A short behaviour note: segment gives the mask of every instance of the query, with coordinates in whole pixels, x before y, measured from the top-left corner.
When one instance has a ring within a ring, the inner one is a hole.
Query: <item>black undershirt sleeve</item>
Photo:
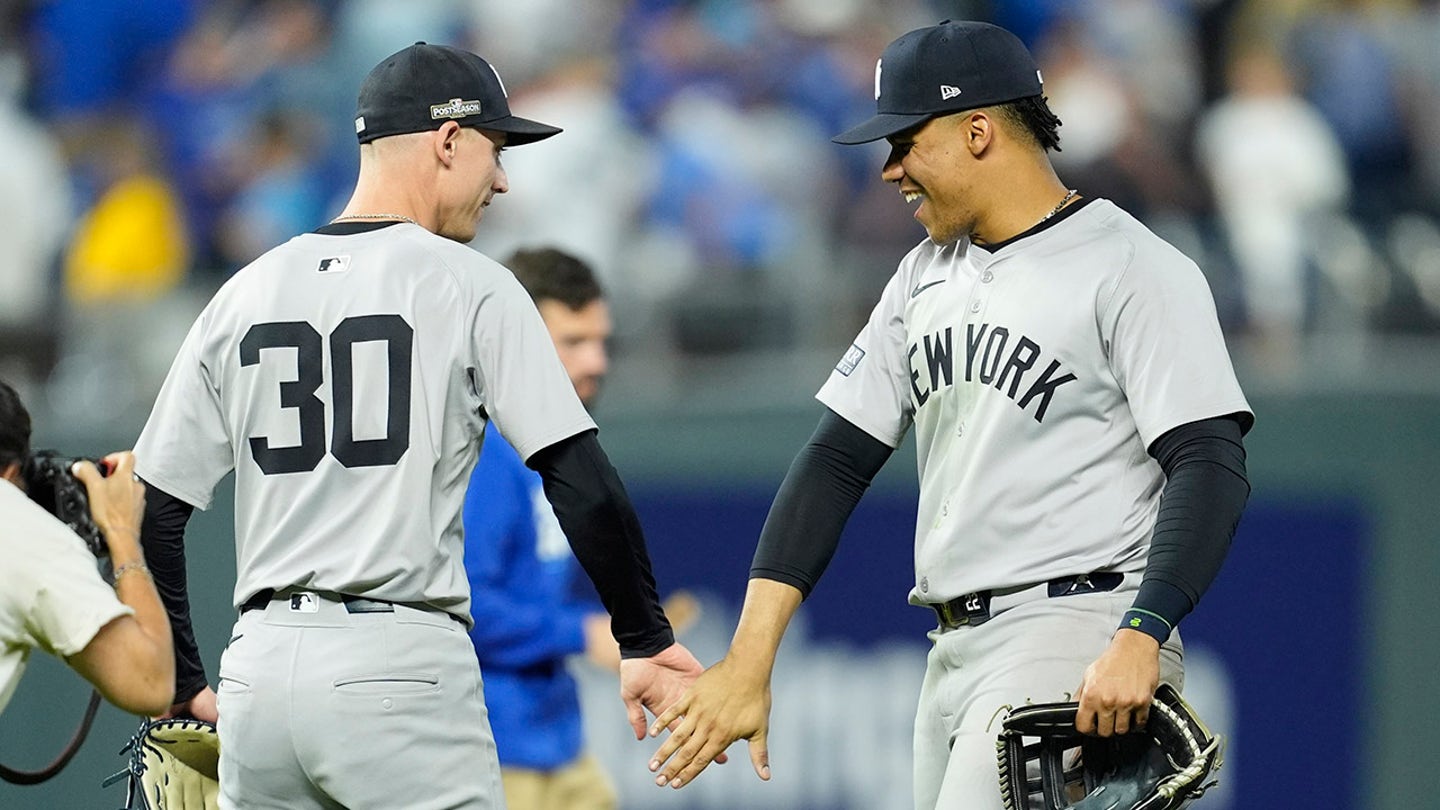
[[[170,620],[175,658],[175,704],[187,701],[205,688],[208,682],[194,634],[189,610],[184,542],[185,529],[194,507],[146,482],[145,511],[141,532],[141,542],[146,564],[151,570],[155,585]]]
[[[1141,588],[1121,625],[1145,632],[1163,642],[1182,618],[1192,610],[1220,570],[1250,491],[1239,414],[1197,421],[1174,428],[1155,440],[1149,452],[1167,474]]]
[[[622,658],[650,657],[674,644],[674,634],[660,604],[641,525],[621,481],[596,438],[596,430],[589,430],[556,443],[533,454],[525,463],[541,475],[546,495],[580,564],[594,584],[611,618],[612,632],[620,647]]]
[[[846,521],[878,472],[894,450],[827,408],[810,440],[798,453],[780,487],[764,525],[752,563],[750,577],[775,580],[797,587],[806,598],[832,559]]]

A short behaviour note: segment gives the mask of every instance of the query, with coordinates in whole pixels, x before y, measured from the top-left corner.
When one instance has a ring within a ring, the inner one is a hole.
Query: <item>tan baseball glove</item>
[[[106,786],[128,776],[128,789],[125,810],[218,810],[218,765],[220,749],[219,738],[214,724],[201,720],[177,718],[144,722],[121,753],[130,755],[127,769],[105,780]]]

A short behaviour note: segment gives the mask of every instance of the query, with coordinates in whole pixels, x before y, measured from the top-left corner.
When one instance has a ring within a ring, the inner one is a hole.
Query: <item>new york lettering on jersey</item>
[[[1043,422],[1052,397],[1060,386],[1077,379],[1076,375],[1065,370],[1058,359],[1050,359],[1042,372],[1026,376],[1045,354],[1042,347],[1024,334],[1017,335],[1007,354],[1012,332],[1008,327],[969,323],[965,325],[963,383],[994,387],[1025,410],[1035,403],[1031,412],[1036,422]],[[947,326],[937,332],[923,335],[920,342],[911,342],[907,353],[910,363],[911,390],[916,408],[924,407],[933,392],[952,385],[955,375],[954,327]]]

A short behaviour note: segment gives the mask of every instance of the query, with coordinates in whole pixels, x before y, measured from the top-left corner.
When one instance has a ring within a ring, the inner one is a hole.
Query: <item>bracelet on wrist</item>
[[[117,586],[122,576],[132,572],[136,572],[141,573],[153,580],[150,570],[147,565],[143,560],[138,560],[123,564],[114,569],[112,577],[112,581]]]

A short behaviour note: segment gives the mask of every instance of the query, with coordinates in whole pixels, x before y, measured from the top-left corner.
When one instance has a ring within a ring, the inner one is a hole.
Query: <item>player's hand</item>
[[[218,721],[218,713],[217,696],[211,687],[207,686],[189,700],[172,705],[170,710],[154,719],[166,719],[178,717],[189,717],[214,723]]]
[[[1087,668],[1076,696],[1079,706],[1076,721],[1077,731],[1104,737],[1126,733],[1143,726],[1147,721],[1151,703],[1159,684],[1159,642],[1145,633],[1125,628],[1116,632],[1105,652]]]
[[[655,655],[647,658],[623,659],[619,665],[621,696],[627,708],[627,715],[637,740],[644,739],[646,728],[646,710],[658,715],[677,700],[704,670],[690,651],[678,642]]]
[[[768,667],[747,666],[728,655],[699,678],[685,695],[656,719],[650,730],[651,736],[657,736],[667,727],[671,732],[650,762],[651,772],[657,772],[656,785],[680,788],[692,781],[713,761],[724,763],[725,749],[738,739],[747,739],[753,768],[762,780],[770,780],[767,743],[769,714],[771,705],[770,676]]]

